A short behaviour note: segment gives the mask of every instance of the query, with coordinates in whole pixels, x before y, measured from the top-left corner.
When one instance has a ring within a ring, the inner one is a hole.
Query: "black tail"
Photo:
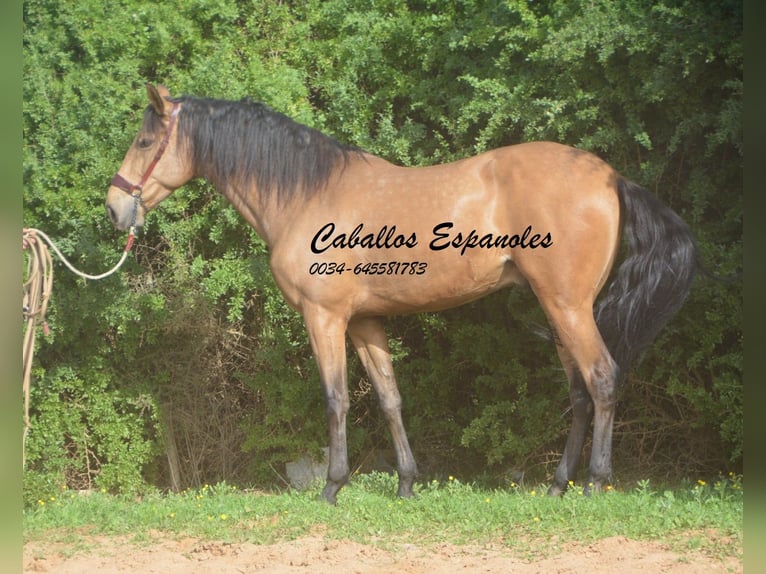
[[[605,294],[596,306],[595,318],[603,339],[619,369],[618,380],[622,380],[631,364],[652,342],[660,331],[681,307],[691,288],[692,281],[698,268],[697,248],[690,231],[680,217],[644,188],[621,177],[617,185],[625,236],[629,246],[629,252]]]

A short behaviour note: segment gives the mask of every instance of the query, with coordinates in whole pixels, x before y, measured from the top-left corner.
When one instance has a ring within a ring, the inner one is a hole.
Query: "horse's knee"
[[[570,403],[572,407],[573,414],[575,418],[587,419],[593,415],[593,400],[591,396],[584,386],[583,387],[575,391],[570,392]]]
[[[380,397],[380,407],[384,415],[389,421],[397,419],[401,416],[402,401],[398,393],[393,393],[388,395]]]
[[[617,388],[617,372],[618,368],[611,357],[607,353],[597,362],[593,366],[590,370],[586,382],[588,392],[596,408],[613,408],[616,402]]]
[[[326,413],[329,418],[341,421],[344,420],[347,413],[350,407],[350,402],[347,394],[340,394],[333,392],[329,392],[326,397]]]

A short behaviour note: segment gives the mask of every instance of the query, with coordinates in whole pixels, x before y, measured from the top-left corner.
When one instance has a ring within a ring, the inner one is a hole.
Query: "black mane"
[[[261,103],[250,100],[233,101],[195,98],[185,96],[174,100],[182,103],[178,124],[179,141],[182,149],[193,162],[195,175],[209,180],[222,192],[227,189],[241,192],[255,183],[262,200],[276,193],[279,201],[289,200],[299,194],[310,195],[324,188],[333,170],[341,163],[345,166],[351,153],[361,153],[360,149],[342,144],[314,129],[303,125]]]

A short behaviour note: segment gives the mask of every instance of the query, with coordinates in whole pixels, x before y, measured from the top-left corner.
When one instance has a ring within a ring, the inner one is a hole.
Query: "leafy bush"
[[[153,435],[156,423],[156,407],[151,396],[143,393],[132,396],[111,388],[105,377],[93,375],[87,382],[79,378],[73,370],[63,367],[44,377],[38,377],[38,384],[32,389],[32,400],[35,406],[27,448],[27,482],[25,486],[25,496],[27,504],[42,492],[67,488],[80,489],[102,489],[110,491],[139,491],[145,487],[143,471],[154,453]],[[54,484],[60,488],[41,489],[41,484]]]

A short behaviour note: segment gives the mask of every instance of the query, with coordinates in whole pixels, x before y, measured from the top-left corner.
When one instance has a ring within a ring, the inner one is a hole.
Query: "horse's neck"
[[[261,201],[256,189],[243,192],[227,188],[220,191],[266,243],[271,246],[279,230],[286,225],[282,220],[289,220],[290,216],[289,210],[281,209],[274,197]]]

